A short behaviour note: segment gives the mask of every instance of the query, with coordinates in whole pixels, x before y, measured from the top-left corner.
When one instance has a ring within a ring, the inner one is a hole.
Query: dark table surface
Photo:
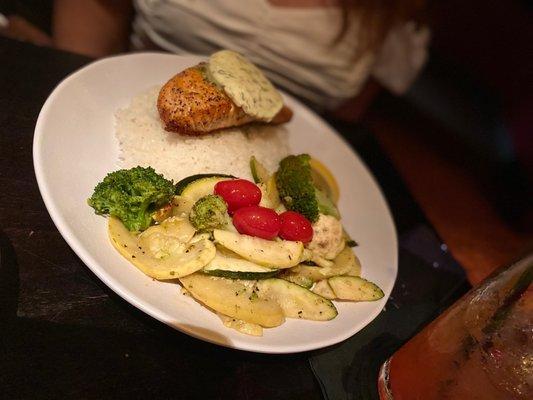
[[[72,251],[54,226],[41,199],[33,171],[32,154],[33,131],[40,108],[51,91],[66,75],[90,62],[88,58],[0,38],[0,358],[0,398],[150,398],[323,399],[321,387],[309,365],[309,358],[318,357],[325,351],[285,355],[265,355],[227,349],[194,339],[157,322],[131,306],[102,284]],[[423,216],[370,133],[351,125],[335,124],[365,160],[383,188],[394,215],[399,235],[408,244],[413,231],[428,228]],[[465,277],[445,274],[439,299],[448,299],[450,291],[461,287]],[[398,291],[387,305],[389,314],[402,305]],[[408,281],[410,258],[401,255],[401,272]],[[393,348],[386,348],[382,358],[391,354]],[[424,260],[424,248],[416,260]],[[421,296],[434,296],[439,290],[434,291]],[[413,327],[406,335],[411,335],[418,327]]]

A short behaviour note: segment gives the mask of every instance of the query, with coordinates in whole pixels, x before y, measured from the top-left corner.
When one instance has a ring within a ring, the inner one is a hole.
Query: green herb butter
[[[242,108],[245,113],[261,121],[269,122],[281,109],[283,105],[283,101],[280,94],[262,72],[262,71],[240,54],[229,50],[222,50],[211,55],[207,68],[209,76],[213,79],[216,84],[220,86],[236,105]]]

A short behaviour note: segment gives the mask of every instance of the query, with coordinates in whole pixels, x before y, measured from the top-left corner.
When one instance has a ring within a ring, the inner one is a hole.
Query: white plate
[[[96,215],[86,202],[96,184],[109,172],[117,169],[118,145],[114,135],[114,114],[117,109],[127,106],[131,98],[151,87],[165,82],[178,71],[197,63],[204,58],[193,56],[188,57],[155,53],[142,53],[109,58],[95,62],[72,74],[59,84],[44,104],[36,125],[33,151],[35,171],[42,196],[53,221],[64,238],[80,258],[105,284],[130,303],[157,319],[191,336],[227,347],[264,353],[291,353],[320,348],[340,342],[358,332],[380,313],[391,291],[397,275],[397,240],[392,218],[378,186],[365,166],[338,134],[321,119],[293,98],[286,96],[286,102],[294,110],[294,117],[288,125],[292,153],[309,152],[328,165],[338,180],[341,188],[340,210],[347,230],[361,244],[355,250],[362,263],[363,276],[377,283],[386,295],[381,301],[365,303],[336,303],[339,313],[337,318],[328,322],[289,320],[280,327],[264,330],[264,337],[251,337],[226,328],[216,315],[181,293],[178,284],[157,282],[146,276],[120,256],[108,241],[105,218]]]

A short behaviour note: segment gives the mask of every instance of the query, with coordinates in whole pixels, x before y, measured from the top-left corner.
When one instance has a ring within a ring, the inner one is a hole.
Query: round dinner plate
[[[179,284],[155,281],[142,273],[119,254],[108,241],[106,218],[94,214],[87,202],[95,186],[107,173],[118,169],[119,149],[114,133],[114,114],[116,110],[127,106],[133,97],[156,85],[161,85],[176,73],[205,59],[199,56],[183,56],[155,53],[137,53],[99,60],[70,75],[57,86],[43,106],[36,125],[33,147],[34,167],[42,197],[55,224],[66,241],[86,265],[109,287],[134,306],[175,329],[197,338],[231,348],[266,353],[289,353],[316,349],[337,343],[355,334],[373,320],[382,310],[393,287],[397,273],[397,239],[392,218],[380,189],[366,167],[345,141],[319,117],[291,96],[284,95],[286,103],[294,110],[294,117],[287,125],[290,149],[293,154],[306,153],[314,155],[329,167],[339,182],[341,197],[339,205],[345,228],[360,245],[354,249],[362,264],[362,276],[378,284],[386,295],[377,302],[335,302],[339,314],[334,320],[323,322],[289,319],[281,326],[265,330],[262,337],[247,336],[224,326],[218,316],[182,293]]]

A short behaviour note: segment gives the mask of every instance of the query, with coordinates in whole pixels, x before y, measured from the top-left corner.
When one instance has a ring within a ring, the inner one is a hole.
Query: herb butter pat
[[[280,94],[262,72],[262,71],[240,54],[229,50],[222,50],[211,55],[208,65],[208,74],[225,92],[237,106],[241,107],[245,113],[259,120],[266,122],[270,122],[283,106],[283,101]]]

